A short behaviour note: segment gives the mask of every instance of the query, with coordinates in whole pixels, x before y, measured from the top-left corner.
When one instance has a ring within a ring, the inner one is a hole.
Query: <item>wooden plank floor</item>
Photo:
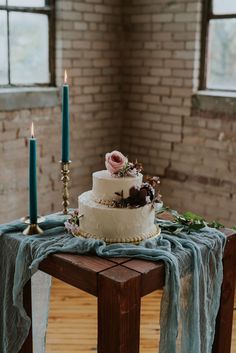
[[[97,319],[96,298],[55,279],[54,278],[51,295],[51,302],[47,338],[46,353],[96,353],[96,343]],[[141,325],[141,353],[157,353],[159,337],[159,306],[161,295],[161,290],[147,296],[142,299]],[[235,299],[234,324],[232,346],[231,352],[236,353],[236,297]]]

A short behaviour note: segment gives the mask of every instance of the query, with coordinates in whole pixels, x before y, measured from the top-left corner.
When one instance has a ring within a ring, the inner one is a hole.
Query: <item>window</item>
[[[54,13],[54,0],[0,0],[0,86],[8,87],[15,86],[51,86],[55,84],[54,65],[54,28],[55,24]]]
[[[221,90],[236,90],[236,1],[230,0],[203,0],[203,20],[202,27],[201,50],[200,89]]]

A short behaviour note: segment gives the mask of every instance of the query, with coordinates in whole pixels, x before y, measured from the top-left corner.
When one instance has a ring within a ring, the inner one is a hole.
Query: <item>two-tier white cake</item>
[[[154,222],[155,218],[155,211],[149,196],[147,196],[145,186],[143,183],[143,175],[134,168],[133,164],[129,163],[132,167],[130,170],[126,161],[125,173],[122,172],[112,173],[108,170],[104,170],[93,173],[93,183],[92,190],[83,193],[78,197],[80,218],[79,227],[79,231],[80,235],[104,240],[109,243],[122,242],[137,242],[154,236],[158,234],[159,230]],[[132,189],[136,199],[130,196]],[[139,200],[145,204],[140,207]]]

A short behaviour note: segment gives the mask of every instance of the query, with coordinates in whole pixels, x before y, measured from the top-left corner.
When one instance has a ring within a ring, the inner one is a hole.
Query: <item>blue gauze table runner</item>
[[[26,225],[18,221],[0,226],[0,296],[1,300],[0,315],[0,353],[18,353],[28,334],[31,322],[23,307],[23,287],[33,274],[37,271],[39,263],[50,254],[57,253],[91,254],[103,257],[126,257],[137,258],[154,261],[165,261],[165,284],[161,303],[160,326],[161,328],[159,353],[211,353],[214,335],[215,322],[220,300],[220,289],[223,277],[222,257],[225,244],[225,235],[215,229],[206,227],[199,231],[188,234],[180,230],[178,234],[171,234],[166,227],[172,225],[172,222],[156,220],[162,229],[161,235],[154,239],[144,241],[138,245],[130,244],[118,244],[106,245],[103,241],[73,237],[64,230],[64,216],[55,214],[47,217],[42,227],[45,231],[43,235],[26,237],[21,234]]]

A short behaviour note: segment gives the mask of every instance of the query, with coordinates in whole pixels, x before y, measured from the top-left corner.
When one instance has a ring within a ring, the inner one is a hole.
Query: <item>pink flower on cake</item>
[[[125,167],[125,166],[128,162],[128,160],[121,152],[117,151],[112,151],[114,152],[108,153],[106,154],[105,159],[105,164],[108,171],[112,174],[117,174],[121,169]]]

